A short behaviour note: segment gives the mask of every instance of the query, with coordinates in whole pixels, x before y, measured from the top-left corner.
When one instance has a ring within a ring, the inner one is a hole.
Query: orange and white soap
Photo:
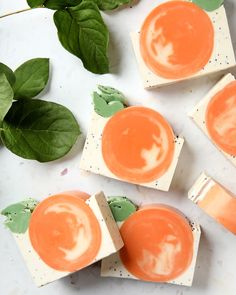
[[[175,0],[162,3],[152,10],[145,19],[138,33],[131,33],[131,37],[135,54],[143,82],[145,88],[159,87],[181,81],[206,75],[223,70],[227,69],[236,65],[235,57],[228,25],[226,13],[223,5],[213,11],[206,11],[192,2],[187,0]]]
[[[108,118],[106,118],[94,112],[92,116],[92,121],[89,129],[80,164],[81,169],[105,176],[111,178],[165,191],[168,191],[174,174],[184,141],[182,137],[175,136],[171,126],[161,114],[154,110],[146,107],[138,106],[132,106],[123,109]]]
[[[210,177],[203,173],[202,173],[193,186],[190,190],[188,196],[189,194],[189,199],[195,203],[204,211],[210,216],[232,233],[236,235],[236,197],[230,192],[220,184]]]
[[[212,88],[204,98],[200,101],[189,115],[193,120],[215,145],[226,157],[229,160],[236,166],[236,81],[233,75],[227,74]]]
[[[140,208],[135,212],[130,215],[123,221],[118,223],[123,241],[124,241],[124,247],[119,252],[108,257],[102,260],[101,272],[101,276],[106,277],[114,277],[161,283],[168,283],[188,286],[192,285],[197,255],[201,232],[200,226],[191,222],[178,210],[169,206],[161,204],[152,204]]]
[[[34,210],[30,219],[28,228],[26,232],[22,234],[13,234],[31,274],[37,286],[42,286],[83,268],[119,250],[123,245],[119,230],[111,212],[103,192],[90,196],[80,192],[68,192],[48,197],[39,203]]]

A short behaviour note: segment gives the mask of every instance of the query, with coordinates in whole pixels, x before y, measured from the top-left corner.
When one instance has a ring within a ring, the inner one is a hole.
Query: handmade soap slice
[[[236,166],[236,82],[234,76],[230,74],[228,74],[219,81],[199,103],[189,115],[194,121],[224,155]]]
[[[111,106],[119,101],[105,102],[106,96],[94,95],[94,107],[95,111],[92,116],[92,119],[85,144],[80,164],[81,169],[116,179],[149,187],[161,190],[168,191],[173,177],[184,141],[181,137],[175,136],[171,127],[164,117],[156,111],[145,107],[137,106],[127,107],[123,104],[123,108],[115,111]],[[101,100],[102,104],[97,104],[97,99]]]
[[[223,5],[223,1],[214,3],[214,1],[195,1],[197,3],[182,1],[167,1],[157,6],[146,18],[139,32],[131,33],[131,37],[136,57],[143,82],[145,88],[159,87],[181,81],[199,77],[230,68],[236,65],[235,57],[229,30],[226,13]],[[204,6],[200,4],[204,2]]]
[[[37,286],[42,286],[83,268],[109,255],[118,251],[123,245],[118,228],[112,214],[105,197],[102,192],[96,194],[90,197],[87,194],[79,192],[67,192],[46,198],[35,207],[26,206],[27,202],[20,203],[12,205],[1,212],[7,217],[6,225],[11,230],[35,282]]]
[[[124,247],[118,252],[102,260],[101,276],[106,277],[112,277],[125,278],[155,282],[162,282],[190,286],[192,285],[193,278],[201,232],[199,225],[192,223],[187,219],[177,210],[169,206],[158,204],[147,205],[132,212],[122,221],[118,222],[124,243]]]
[[[193,186],[190,190],[188,196],[189,194],[189,199],[195,203],[203,210],[209,215],[231,232],[236,235],[236,197],[230,192],[218,183],[213,179],[204,173],[202,173]]]

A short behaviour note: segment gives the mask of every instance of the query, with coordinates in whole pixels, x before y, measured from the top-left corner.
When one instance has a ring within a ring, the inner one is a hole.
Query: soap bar
[[[52,196],[45,199],[36,206],[31,215],[25,232],[17,233],[17,228],[13,234],[35,283],[39,287],[68,275],[85,267],[109,255],[118,251],[123,245],[119,230],[111,212],[105,197],[102,192],[96,194],[89,197],[85,194],[78,192],[68,192]],[[9,207],[2,211],[7,216]]]
[[[206,11],[190,1],[167,1],[155,7],[145,19],[140,31],[131,33],[131,39],[144,87],[149,88],[159,87],[190,79],[207,75],[227,69],[236,65],[235,57],[233,48],[225,9],[223,5],[212,11]]]
[[[102,117],[95,112],[93,114],[91,124],[89,129],[80,164],[81,169],[105,176],[111,178],[165,191],[168,191],[174,174],[184,141],[182,137],[175,136],[171,127],[164,117],[154,110],[145,107],[137,106],[131,106],[123,109],[109,118]]]
[[[192,285],[193,278],[201,232],[200,226],[190,221],[180,212],[176,209],[166,205],[156,204],[141,207],[122,222],[118,222],[124,243],[124,247],[118,252],[102,260],[101,277],[112,277],[123,278],[162,283],[168,283],[188,286]]]
[[[210,177],[203,173],[202,173],[190,190],[188,194],[190,199],[196,204],[210,216],[232,233],[236,235],[236,197],[230,192],[220,184]]]
[[[231,74],[226,74],[208,93],[195,107],[189,114],[189,115],[197,125],[209,138],[215,145],[225,156],[232,164],[236,166],[236,82],[234,76]]]

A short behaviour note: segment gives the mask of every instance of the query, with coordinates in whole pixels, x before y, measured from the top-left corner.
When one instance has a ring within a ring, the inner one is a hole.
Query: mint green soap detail
[[[126,100],[127,100],[123,93],[122,93],[116,89],[112,87],[106,86],[98,85],[98,89],[100,90],[102,98],[107,102],[115,101],[119,101],[124,104],[126,104]]]
[[[126,99],[124,95],[119,91],[114,88],[106,86],[99,85],[98,88],[100,91],[100,93],[96,92],[93,93],[93,99],[94,109],[96,113],[103,117],[107,118],[112,116],[119,111],[125,108],[126,104]]]
[[[13,204],[9,206],[0,212],[0,213],[6,217],[4,224],[14,233],[22,234],[26,232],[28,228],[31,215],[38,203],[36,200],[32,199],[28,199],[19,203]]]
[[[131,201],[128,198],[124,197],[111,197],[113,198],[109,198],[108,203],[111,210],[114,218],[116,222],[121,222],[125,220],[132,214],[137,211],[137,206]]]
[[[212,11],[216,10],[217,9],[222,5],[224,4],[224,0],[192,0],[193,4],[194,3],[203,9],[209,12]]]

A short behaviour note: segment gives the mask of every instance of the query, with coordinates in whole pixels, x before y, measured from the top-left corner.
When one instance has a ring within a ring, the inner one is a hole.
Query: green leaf
[[[81,55],[79,43],[79,27],[74,19],[67,10],[59,10],[54,13],[54,22],[57,28],[58,32],[58,36],[60,41],[62,45],[66,50],[80,58]]]
[[[104,10],[113,10],[125,4],[129,4],[133,1],[131,0],[95,0],[95,1],[97,4],[99,8],[99,9]]]
[[[13,233],[24,233],[27,231],[31,214],[37,205],[38,203],[37,201],[32,199],[28,199],[19,203],[13,204],[9,206],[3,210],[1,212],[2,215],[6,216],[6,219],[4,223]]]
[[[47,8],[55,10],[63,9],[67,7],[69,7],[76,6],[82,2],[82,0],[47,0],[44,2],[44,6]]]
[[[47,162],[55,160],[62,157],[67,154],[75,143],[80,133],[80,129],[78,124],[72,113],[66,108],[58,104],[39,100],[28,100],[15,101],[4,120],[2,126],[1,138],[3,143],[10,151],[23,158],[36,160],[40,162]]]
[[[8,81],[11,85],[12,87],[15,82],[15,76],[13,72],[9,67],[2,63],[0,63],[0,74],[3,74],[1,73],[5,74],[6,77]]]
[[[28,5],[32,8],[35,8],[43,6],[43,5],[45,1],[46,0],[27,0]]]
[[[217,9],[222,5],[223,5],[224,1],[225,0],[192,0],[193,4],[194,3],[203,9],[210,12],[211,11],[213,11]]]
[[[107,55],[109,39],[109,32],[102,18],[99,10],[96,4],[90,1],[83,1],[80,5],[55,12],[54,17],[54,21],[58,31],[58,36],[60,41],[64,48],[81,59],[85,68],[90,71],[97,74],[104,74],[109,72],[109,63]]]
[[[124,104],[119,101],[112,101],[108,103],[96,92],[95,93],[94,91],[93,96],[94,109],[96,113],[103,117],[110,117],[112,116],[119,111],[123,109],[124,109]]]
[[[1,73],[0,74],[0,122],[2,121],[8,112],[12,105],[13,101],[14,94],[11,86],[5,74]]]
[[[137,206],[131,201],[128,198],[124,197],[113,197],[108,200],[108,202],[109,206],[112,212],[114,218],[116,222],[121,222],[125,220],[132,214],[137,211]]]
[[[17,99],[32,98],[39,94],[45,87],[48,81],[49,77],[49,59],[45,58],[35,58],[37,59],[32,59],[24,63],[18,68],[16,69],[15,73],[16,81],[14,85],[14,91],[15,95],[14,98]]]

